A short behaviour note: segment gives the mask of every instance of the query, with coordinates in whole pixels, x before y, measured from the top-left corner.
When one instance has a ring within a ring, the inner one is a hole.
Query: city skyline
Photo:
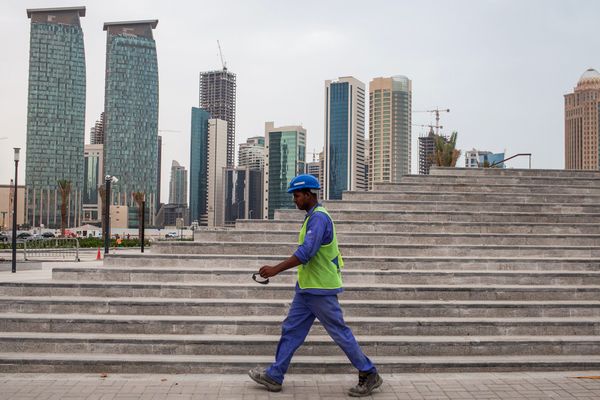
[[[447,106],[452,111],[441,118],[445,134],[458,130],[458,147],[462,149],[481,148],[497,151],[507,148],[507,156],[520,152],[533,152],[532,166],[539,168],[564,168],[564,126],[563,95],[572,91],[578,79],[587,68],[600,68],[600,56],[592,53],[598,39],[587,34],[594,13],[600,6],[593,2],[566,3],[562,2],[462,2],[384,3],[389,10],[378,22],[366,20],[363,29],[353,29],[362,17],[357,3],[333,2],[316,12],[309,1],[308,6],[273,4],[265,1],[228,3],[224,10],[208,4],[201,11],[218,17],[226,14],[236,22],[223,27],[211,22],[197,24],[194,18],[183,16],[175,8],[155,3],[132,2],[126,5],[109,1],[102,4],[86,4],[87,15],[81,21],[86,43],[87,95],[85,132],[89,144],[89,131],[103,110],[105,34],[101,26],[106,21],[157,18],[162,22],[155,34],[159,55],[160,106],[159,129],[181,131],[165,134],[163,150],[164,165],[174,158],[189,166],[189,108],[197,104],[198,73],[221,68],[216,41],[220,40],[228,67],[237,74],[238,86],[237,144],[261,133],[264,121],[276,120],[284,124],[302,124],[307,130],[307,151],[320,151],[323,146],[322,84],[331,76],[353,75],[365,83],[378,76],[407,75],[413,82],[413,111]],[[3,33],[8,38],[0,79],[1,91],[12,95],[2,97],[0,107],[7,137],[0,151],[0,159],[12,159],[12,147],[25,148],[28,42],[29,34],[25,8],[60,7],[79,5],[64,1],[35,1],[26,4],[9,0],[1,17]],[[417,170],[416,141],[422,129],[413,128],[411,165],[413,173]],[[413,114],[413,123],[425,124],[433,122],[428,114]],[[10,168],[0,168],[0,182],[7,184],[11,177]],[[291,26],[288,19],[276,19],[292,13],[301,23]],[[169,169],[162,167],[162,181],[168,183]],[[397,44],[398,54],[389,54],[390,43]],[[527,161],[515,161],[509,167],[526,166]],[[404,23],[385,24],[394,19]],[[181,3],[195,9],[194,3]],[[540,148],[539,142],[551,144]]]

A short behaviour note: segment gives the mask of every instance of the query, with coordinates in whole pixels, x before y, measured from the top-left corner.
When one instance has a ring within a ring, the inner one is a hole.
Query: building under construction
[[[435,134],[432,127],[428,134],[423,136],[419,136],[419,174],[424,175],[429,175],[430,169],[434,162],[435,142]],[[446,143],[450,139],[443,135],[440,135]]]
[[[227,121],[227,166],[234,166],[235,142],[236,95],[236,74],[229,72],[225,66],[222,70],[203,72],[200,73],[200,108],[210,113],[210,117],[214,119],[219,119]]]

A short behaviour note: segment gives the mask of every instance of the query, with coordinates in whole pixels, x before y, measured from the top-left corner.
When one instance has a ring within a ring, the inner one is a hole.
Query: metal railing
[[[31,239],[23,242],[23,248],[24,260],[41,259],[54,260],[58,259],[63,260],[72,259],[75,261],[80,261],[79,252],[79,241],[75,238],[49,238],[47,239]]]

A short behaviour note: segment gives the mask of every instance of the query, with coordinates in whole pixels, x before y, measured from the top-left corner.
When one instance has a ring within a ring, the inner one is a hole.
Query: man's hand
[[[278,273],[282,271],[276,266],[270,266],[266,265],[262,267],[261,267],[259,271],[260,276],[265,279],[268,278],[272,277],[278,274]]]

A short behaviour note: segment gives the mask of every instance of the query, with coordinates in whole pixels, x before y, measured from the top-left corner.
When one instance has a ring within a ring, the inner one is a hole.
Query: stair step
[[[435,233],[492,233],[501,234],[505,233],[524,234],[597,234],[600,230],[600,223],[550,223],[528,222],[515,222],[507,223],[503,221],[493,222],[466,222],[441,220],[435,221],[392,221],[388,220],[374,221],[364,221],[353,219],[335,220],[336,232],[394,232]],[[236,220],[236,228],[246,230],[282,230],[299,229],[303,218],[298,214],[289,219],[267,220]]]
[[[562,245],[558,246],[544,245],[462,245],[402,244],[375,244],[340,244],[339,248],[343,256],[420,256],[425,254],[431,256],[502,257],[518,256],[525,257],[600,257],[600,246],[573,246]],[[223,254],[236,255],[261,253],[267,255],[291,255],[296,249],[299,244],[291,242],[189,242],[158,242],[153,245],[153,252],[164,254]]]
[[[506,271],[515,270],[534,270],[597,271],[600,263],[600,258],[588,257],[575,258],[555,257],[412,257],[405,256],[401,257],[366,257],[344,256],[345,269],[350,269],[358,266],[365,269],[387,270],[396,269],[417,270],[421,269],[438,270],[450,269],[455,270],[461,269],[489,271],[500,270]],[[204,267],[213,268],[217,265],[221,268],[239,268],[240,266],[258,268],[264,265],[276,264],[288,257],[289,253],[278,255],[262,255],[242,254],[238,255],[218,254],[159,254],[155,253],[133,254],[109,254],[104,260],[104,266],[133,267],[161,267],[165,269],[184,267]]]
[[[64,373],[72,372],[129,373],[244,373],[257,365],[267,365],[273,362],[273,356],[238,355],[234,356],[194,355],[158,355],[96,354],[79,353],[75,354],[40,353],[0,353],[0,372],[5,373],[43,372]],[[373,359],[381,373],[430,372],[445,372],[522,371],[538,371],[595,370],[600,369],[600,356],[579,355],[571,356],[548,356],[533,355],[529,356],[497,356],[441,357],[374,356]],[[289,373],[307,373],[314,374],[337,373],[355,373],[346,356],[298,356],[293,358]]]
[[[420,182],[414,182],[394,184],[378,183],[373,185],[373,190],[378,191],[400,192],[405,191],[428,191],[433,192],[437,191],[448,192],[469,192],[488,193],[494,197],[504,197],[503,193],[546,193],[565,194],[596,195],[600,194],[600,187],[572,184],[558,184],[554,185],[534,184],[517,184],[491,183],[482,185],[470,183],[430,183],[426,181]]]
[[[554,270],[532,271],[525,270],[509,271],[453,270],[436,270],[358,269],[360,263],[344,266],[343,279],[346,284],[433,284],[437,283],[452,284],[508,284],[531,285],[600,285],[600,271],[568,271]],[[127,282],[192,282],[242,284],[249,282],[247,277],[258,270],[250,267],[243,268],[237,267],[229,268],[207,267],[170,268],[160,267],[128,267],[105,266],[101,267],[54,267],[52,273],[53,280],[74,281],[87,281],[104,282],[108,281]],[[297,275],[295,270],[281,272],[277,277],[277,281],[283,283],[295,283]]]
[[[218,315],[214,316],[150,315],[63,314],[36,314],[2,313],[0,317],[0,332],[56,332],[154,334],[270,335],[279,335],[284,315]],[[418,336],[473,335],[600,335],[600,317],[589,317],[579,318],[573,317],[491,318],[445,317],[433,318],[415,317],[349,317],[344,319],[356,335],[414,335]],[[322,335],[327,333],[316,320],[310,333]]]
[[[292,299],[188,299],[145,297],[141,298],[123,297],[80,297],[58,296],[49,297],[21,296],[0,296],[0,313],[49,313],[68,314],[79,313],[145,315],[203,315],[207,316],[224,315],[286,315]],[[502,300],[492,301],[463,300],[459,301],[426,300],[340,300],[345,316],[412,317],[492,317],[500,318],[513,317],[569,317],[600,316],[600,301],[590,300],[515,301]]]
[[[294,292],[294,284],[280,283],[275,277],[267,287],[253,283],[249,273],[247,279],[248,283],[160,282],[103,282],[69,281],[31,282],[0,282],[0,298],[14,296],[89,296],[110,298],[115,297],[157,297],[179,299],[290,299]],[[456,285],[440,284],[364,284],[345,284],[341,298],[349,300],[471,300],[592,300],[600,298],[600,285],[517,285],[465,284]]]
[[[266,356],[274,354],[280,338],[278,335],[158,335],[87,333],[0,332],[0,353],[10,352],[63,353],[119,353],[123,354],[218,355],[249,355]],[[490,355],[577,355],[600,355],[600,337],[596,336],[422,336],[401,336],[357,336],[356,338],[364,352],[370,356],[467,356]],[[328,335],[309,335],[302,346],[298,350],[297,355],[314,356],[343,356],[343,352]]]
[[[435,166],[430,169],[430,175],[434,176],[441,175],[445,175],[468,176],[472,177],[481,176],[506,176],[529,177],[534,177],[538,176],[545,177],[575,177],[596,178],[600,177],[600,172],[593,170],[577,170],[555,169],[527,169],[505,168],[476,168],[454,167],[439,167]]]
[[[346,244],[388,244],[433,245],[510,245],[514,246],[525,245],[559,245],[596,246],[600,245],[600,235],[596,234],[522,234],[466,233],[429,233],[407,232],[337,232],[338,242]],[[200,230],[194,233],[194,241],[199,242],[292,242],[298,239],[298,232],[291,230],[242,230],[221,229],[217,230]]]

